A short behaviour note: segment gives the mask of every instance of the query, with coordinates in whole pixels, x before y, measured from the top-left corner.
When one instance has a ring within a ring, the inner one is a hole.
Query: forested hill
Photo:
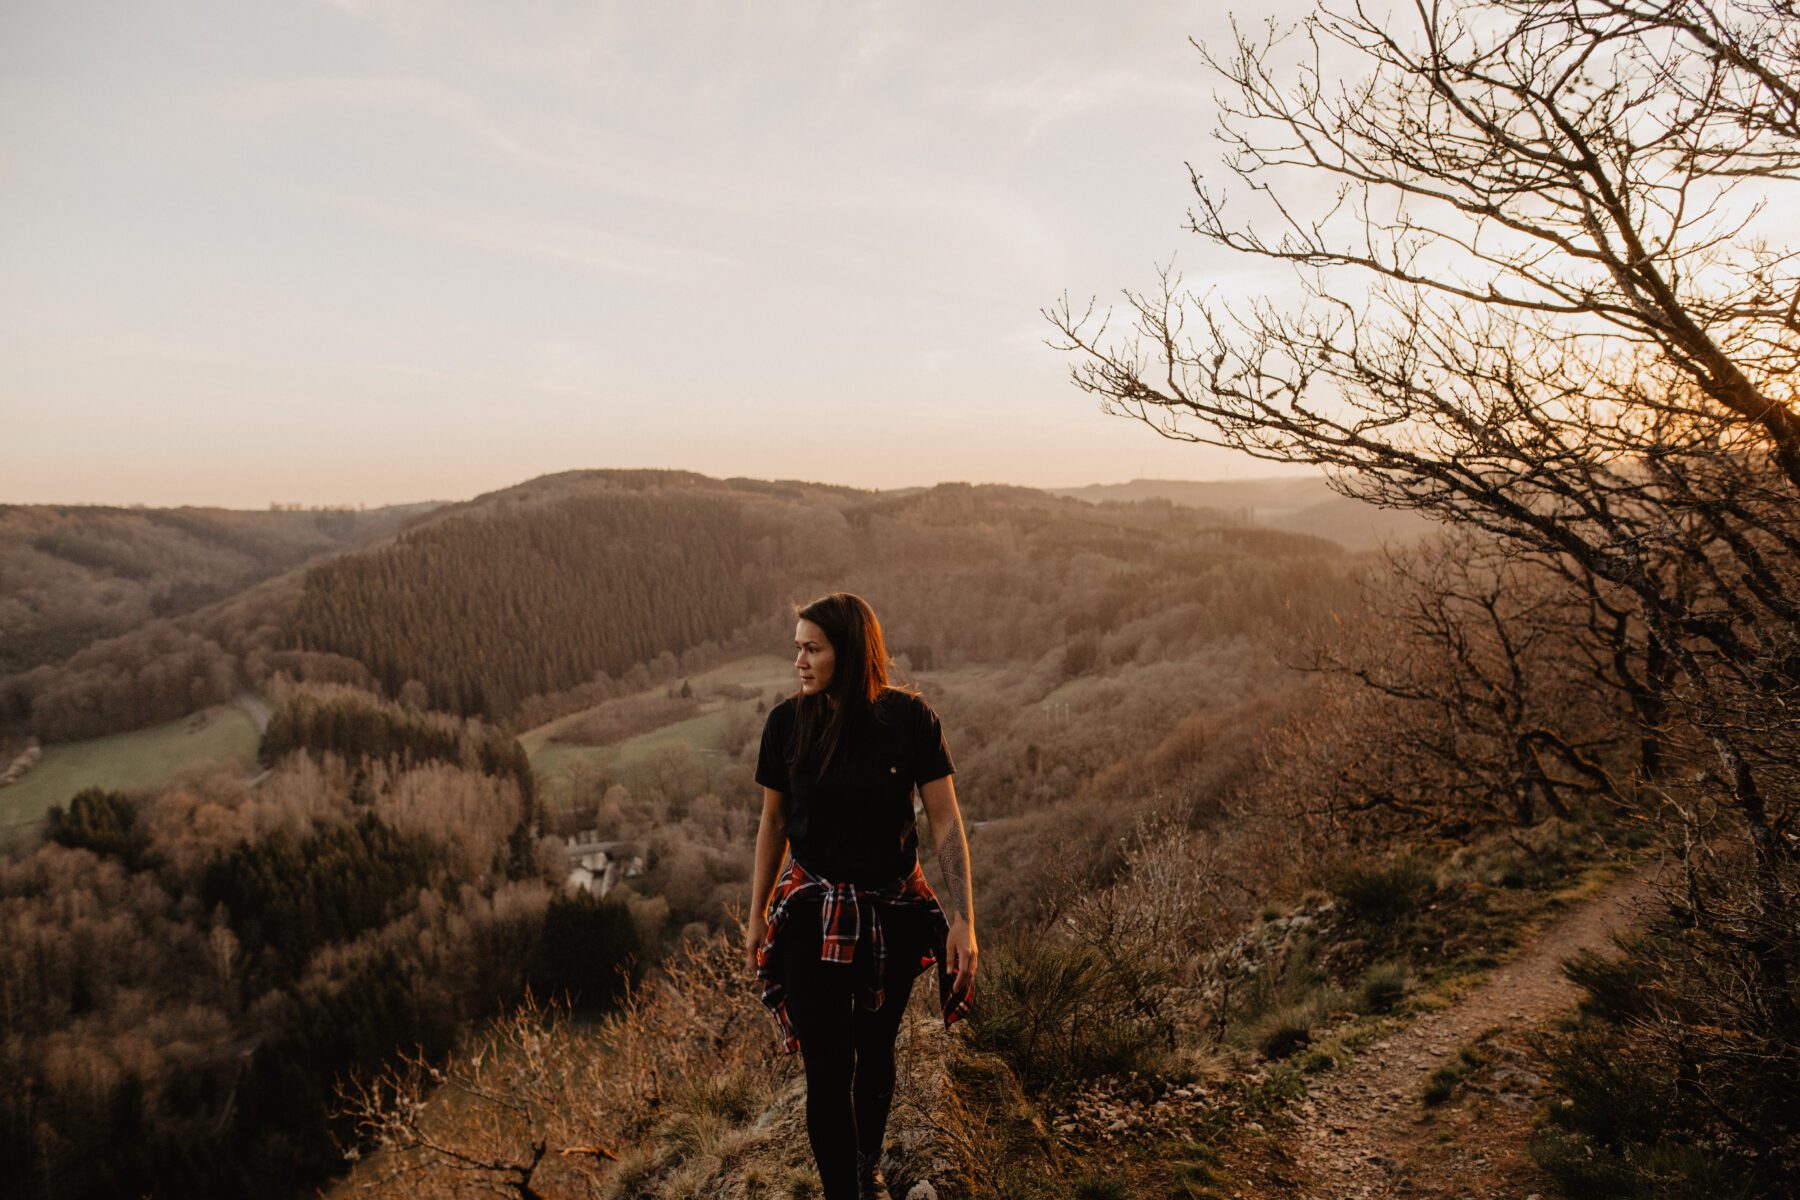
[[[951,485],[897,495],[745,480],[718,481],[677,472],[581,472],[541,479],[440,514],[385,545],[337,558],[310,571],[292,625],[298,648],[356,658],[391,695],[415,682],[431,706],[504,720],[530,698],[575,687],[601,674],[617,677],[638,664],[755,634],[780,645],[785,603],[852,580],[900,615],[935,597],[936,620],[921,612],[914,628],[933,633],[911,648],[915,657],[941,658],[997,627],[1035,629],[1045,639],[1064,633],[1061,606],[1054,622],[1029,620],[1020,606],[1046,587],[1062,595],[1075,559],[1095,578],[1224,554],[1330,553],[1333,547],[1313,539],[1249,529],[1219,529],[1205,517],[1162,504],[1097,507],[1022,488]]]
[[[0,678],[0,732],[66,741],[169,720],[245,689],[259,689],[278,671],[306,681],[354,684],[456,714],[537,721],[662,659],[688,663],[731,650],[784,644],[787,603],[839,587],[864,592],[908,638],[900,647],[916,666],[1039,653],[1082,628],[1100,636],[1129,610],[1146,611],[1211,587],[1204,563],[1247,557],[1271,561],[1339,552],[1324,539],[1221,523],[1215,514],[1158,500],[1097,505],[1023,488],[958,484],[886,493],[785,481],[722,480],[676,471],[580,471],[548,476],[419,515],[391,536],[326,558],[184,616],[151,619],[128,634],[95,642],[58,664]],[[136,520],[160,529],[164,514]],[[318,514],[269,514],[313,521]]]
[[[417,679],[433,706],[466,714],[509,715],[528,697],[569,687],[604,671],[615,675],[666,650],[679,651],[728,636],[773,600],[774,574],[756,555],[752,524],[738,506],[723,498],[678,493],[658,496],[625,493],[575,495],[538,506],[462,515],[414,530],[378,550],[340,557],[309,572],[292,626],[302,648],[338,652],[363,662],[390,695]]]
[[[95,640],[125,633],[154,619],[176,617],[223,599],[322,554],[330,554],[393,534],[404,520],[430,510],[430,503],[367,510],[247,511],[184,507],[175,509],[0,505],[0,676],[67,659]]]
[[[745,480],[722,481],[677,471],[582,471],[543,477],[441,511],[389,542],[309,570],[289,627],[289,643],[302,651],[343,656],[361,662],[389,695],[406,688],[430,706],[468,715],[510,718],[527,698],[572,688],[600,676],[619,677],[638,664],[723,643],[777,606],[784,584],[825,578],[841,558],[807,560],[808,530],[842,530],[842,508],[870,495],[849,489]]]

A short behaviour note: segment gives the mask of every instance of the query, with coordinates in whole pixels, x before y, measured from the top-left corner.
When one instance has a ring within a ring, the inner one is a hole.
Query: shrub
[[[658,1149],[649,1143],[625,1148],[607,1173],[601,1194],[605,1200],[632,1200],[645,1194],[647,1187],[655,1178],[661,1165]]]
[[[1324,881],[1327,888],[1354,918],[1372,925],[1381,925],[1407,920],[1422,908],[1436,888],[1435,873],[1430,863],[1411,855],[1405,855],[1384,864],[1348,863],[1328,872]]]
[[[1529,1146],[1532,1158],[1569,1196],[1630,1196],[1633,1190],[1628,1171],[1609,1153],[1593,1144],[1592,1140],[1579,1135],[1557,1130],[1546,1130],[1533,1137]]]
[[[1580,1004],[1583,1012],[1614,1022],[1629,1021],[1645,1013],[1646,989],[1654,983],[1655,970],[1647,957],[1628,954],[1610,957],[1590,949],[1581,951],[1563,963],[1563,973],[1585,992]]]
[[[1086,1174],[1077,1178],[1074,1184],[1074,1200],[1126,1200],[1127,1194],[1123,1181],[1113,1176],[1090,1174]]]
[[[767,1085],[748,1072],[740,1070],[720,1075],[710,1075],[692,1082],[683,1097],[683,1102],[688,1110],[713,1116],[733,1125],[743,1125],[759,1114],[767,1101]]]
[[[1546,1170],[1575,1192],[1688,1200],[1783,1195],[1800,1159],[1800,1129],[1794,1121],[1793,1082],[1800,1070],[1791,1021],[1759,1005],[1741,982],[1754,976],[1755,958],[1747,951],[1666,925],[1620,943],[1618,958],[1582,954],[1566,964],[1566,972],[1586,989],[1583,1019],[1574,1028],[1538,1042],[1561,1100],[1549,1109],[1550,1128],[1532,1149]]]
[[[1323,1016],[1321,1005],[1314,1001],[1280,1006],[1266,1013],[1251,1028],[1250,1039],[1260,1053],[1267,1059],[1279,1059],[1287,1057],[1310,1043],[1314,1028]]]
[[[1129,1069],[1166,1037],[1166,1027],[1134,1011],[1125,992],[1128,981],[1091,949],[1045,936],[991,945],[984,956],[984,993],[969,1018],[976,1047],[1004,1057],[1027,1090]]]
[[[1358,993],[1359,1006],[1364,1013],[1379,1014],[1391,1012],[1405,995],[1408,983],[1408,968],[1404,962],[1388,961],[1371,965],[1362,977]]]
[[[1454,1093],[1463,1076],[1463,1071],[1459,1066],[1447,1065],[1438,1068],[1431,1073],[1422,1092],[1421,1101],[1428,1107],[1434,1107],[1447,1101]]]
[[[1313,1032],[1331,1010],[1342,1006],[1343,997],[1319,964],[1317,944],[1311,937],[1302,935],[1291,946],[1277,969],[1267,970],[1254,977],[1242,993],[1239,1010],[1232,1019],[1239,1032],[1234,1040],[1249,1044],[1267,1059],[1284,1059],[1311,1043]]]
[[[1234,1031],[1234,1041],[1261,1049],[1266,1036],[1273,1036],[1281,1024],[1303,1020],[1308,1032],[1330,1008],[1337,1007],[1341,998],[1319,963],[1317,944],[1310,935],[1299,935],[1277,965],[1251,976],[1238,993],[1236,1010],[1229,1019]],[[1306,1043],[1302,1040],[1284,1049],[1278,1058]]]

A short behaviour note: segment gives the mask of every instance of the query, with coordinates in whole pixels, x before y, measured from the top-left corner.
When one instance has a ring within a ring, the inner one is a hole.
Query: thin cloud
[[[298,189],[316,201],[387,226],[467,246],[545,260],[565,262],[595,271],[663,282],[691,283],[704,281],[722,271],[745,270],[752,264],[740,257],[642,238],[589,224],[544,221],[497,214],[456,213],[399,205],[306,189]]]

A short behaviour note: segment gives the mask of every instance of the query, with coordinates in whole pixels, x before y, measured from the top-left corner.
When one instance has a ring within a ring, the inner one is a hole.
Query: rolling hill
[[[1239,480],[1197,481],[1137,479],[1126,483],[1050,489],[1051,493],[1097,503],[1160,500],[1212,511],[1221,519],[1326,538],[1354,551],[1372,549],[1387,541],[1406,542],[1423,535],[1433,527],[1430,521],[1411,511],[1385,509],[1333,492],[1322,476],[1279,477]]]
[[[206,508],[136,508],[0,505],[0,676],[67,659],[96,640],[123,634],[154,620],[188,614],[311,560],[384,537],[434,506],[428,503],[359,511],[240,511]]]
[[[839,587],[866,593],[903,638],[893,649],[921,669],[1056,654],[1072,638],[1084,646],[1126,621],[1246,586],[1234,562],[1274,563],[1340,553],[1334,541],[1220,518],[1209,509],[1153,501],[1097,504],[1027,488],[952,484],[887,493],[782,480],[716,479],[687,472],[596,470],[546,476],[457,503],[369,514],[5,509],[0,576],[28,582],[9,601],[18,612],[43,615],[25,658],[145,614],[156,596],[175,608],[251,580],[230,595],[84,644],[61,661],[0,677],[0,751],[29,735],[50,743],[96,738],[167,722],[266,686],[273,676],[362,686],[438,709],[532,726],[667,676],[784,644],[787,604]],[[58,588],[113,597],[102,625],[81,626],[76,604],[51,620]],[[1285,515],[1306,512],[1314,492],[1287,485]],[[1208,613],[1231,609],[1207,598]]]

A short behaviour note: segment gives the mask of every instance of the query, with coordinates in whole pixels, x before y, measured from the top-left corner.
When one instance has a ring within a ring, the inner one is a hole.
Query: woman
[[[763,810],[756,848],[747,950],[788,1049],[802,1052],[807,1082],[806,1121],[826,1200],[869,1200],[888,1196],[877,1166],[894,1086],[894,1044],[915,976],[935,962],[945,1026],[968,1012],[977,958],[967,844],[951,778],[954,769],[936,715],[919,695],[888,685],[888,661],[879,623],[865,600],[838,592],[798,609],[795,639],[799,691],[772,709],[764,727],[755,778],[763,788]],[[912,794],[917,787],[929,819],[943,878],[945,911],[919,869]],[[789,847],[793,854],[777,885],[776,874]]]

